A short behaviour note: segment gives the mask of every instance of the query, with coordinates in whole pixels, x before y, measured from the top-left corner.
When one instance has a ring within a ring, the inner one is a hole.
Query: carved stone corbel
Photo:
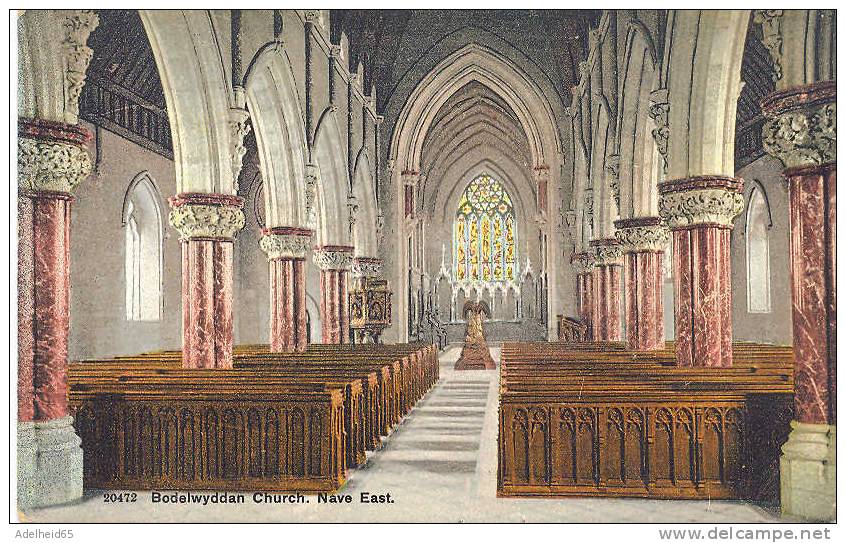
[[[669,93],[668,89],[659,89],[650,93],[650,101],[649,116],[654,122],[656,127],[652,131],[652,135],[655,140],[658,151],[662,158],[663,173],[666,174],[668,170],[668,153],[669,131]]]
[[[772,75],[773,81],[777,81],[781,79],[783,75],[782,64],[781,66],[783,40],[781,32],[781,20],[784,10],[772,9],[770,10],[754,10],[753,22],[761,26],[762,32],[762,42],[768,51],[773,65],[774,71]]]
[[[90,34],[99,24],[99,18],[94,10],[68,10],[68,14],[63,21],[65,36],[61,45],[65,66],[64,81],[65,121],[75,125],[78,121],[79,107],[79,100],[85,81],[87,68],[93,56],[93,50],[87,46],[87,41]]]

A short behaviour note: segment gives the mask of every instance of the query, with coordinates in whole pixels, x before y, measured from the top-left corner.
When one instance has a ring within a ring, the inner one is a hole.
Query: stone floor
[[[33,522],[360,522],[666,522],[778,522],[775,513],[747,503],[719,501],[671,501],[636,499],[496,499],[497,371],[453,372],[452,367],[459,354],[458,349],[451,349],[441,356],[441,379],[388,439],[381,450],[368,455],[368,462],[364,468],[351,471],[348,482],[341,493],[352,496],[351,504],[319,504],[315,496],[308,496],[305,504],[254,504],[252,493],[244,494],[246,504],[188,505],[153,504],[150,491],[139,493],[137,503],[104,503],[103,492],[90,492],[78,503],[26,512],[22,517]],[[389,494],[394,503],[370,504],[359,503],[361,492],[379,495]],[[493,349],[494,358],[498,359],[498,349]]]

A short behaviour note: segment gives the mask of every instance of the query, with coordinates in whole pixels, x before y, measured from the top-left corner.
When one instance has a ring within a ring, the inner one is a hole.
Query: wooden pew
[[[524,343],[502,345],[498,488],[499,496],[632,496],[666,498],[772,498],[777,489],[778,448],[786,439],[792,414],[793,370],[791,348],[747,345],[735,346],[735,365],[730,368],[684,368],[675,366],[673,348],[647,353],[627,352],[615,346],[557,342],[546,344]]]
[[[343,396],[340,390],[283,389],[254,383],[247,391],[241,386],[206,386],[172,380],[166,385],[120,384],[96,386],[89,390],[72,390],[71,406],[76,428],[82,440],[84,480],[88,488],[141,489],[182,489],[335,491],[344,484],[346,477],[343,444]]]
[[[365,462],[365,450],[378,447],[381,439],[438,379],[437,353],[432,346],[412,344],[352,349],[346,346],[321,346],[296,354],[270,353],[266,346],[237,347],[233,370],[212,369],[182,369],[180,351],[159,351],[104,360],[79,361],[70,365],[69,378],[72,413],[78,416],[78,427],[86,456],[86,486],[105,488],[199,488],[301,490],[334,490],[344,483],[347,465],[354,467]],[[288,440],[284,444],[285,457],[283,465],[255,458],[257,449],[249,444],[267,425],[243,426],[269,405],[229,407],[242,398],[258,402],[268,392],[268,401],[287,402],[332,399],[334,431],[318,435],[316,421],[303,434],[301,413],[329,422],[316,407],[298,408],[297,417],[275,418],[276,433]],[[175,434],[158,419],[182,412],[198,425],[203,414],[211,413],[220,426],[226,414],[231,427],[236,421],[242,426],[222,428],[215,434]],[[316,466],[333,466],[339,462],[340,476],[319,472]],[[261,471],[259,461],[294,471]],[[157,434],[150,439],[136,428],[140,424],[150,432],[155,425]],[[142,413],[149,419],[138,423],[138,416],[120,418],[129,411]],[[215,463],[187,453],[214,454]],[[172,447],[189,447],[174,458]],[[302,457],[311,462],[309,469],[302,469]],[[195,443],[198,438],[206,439],[203,450]],[[205,461],[206,471],[198,473],[200,462]],[[212,408],[207,406],[217,397],[221,400]],[[245,460],[246,451],[254,455]]]

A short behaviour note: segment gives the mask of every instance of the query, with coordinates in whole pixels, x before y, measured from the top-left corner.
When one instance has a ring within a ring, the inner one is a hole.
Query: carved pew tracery
[[[665,360],[673,361],[672,350],[635,356],[622,350],[608,351],[584,345],[572,350],[569,344],[521,344],[503,345],[501,377],[498,496],[618,496],[703,499],[772,498],[771,475],[777,469],[779,445],[786,439],[791,412],[792,371],[790,349],[746,346],[736,350],[736,367],[713,370],[662,366]]]

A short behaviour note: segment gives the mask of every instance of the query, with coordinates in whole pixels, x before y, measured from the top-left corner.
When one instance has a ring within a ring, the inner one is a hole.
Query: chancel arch
[[[521,220],[533,220],[543,217],[551,207],[546,194],[557,186],[560,143],[549,103],[538,86],[518,67],[498,53],[477,45],[469,45],[448,56],[417,85],[399,116],[391,142],[391,155],[395,161],[392,181],[396,195],[407,195],[396,199],[397,228],[411,242],[397,244],[397,262],[418,262],[422,253],[426,270],[422,276],[433,278],[438,274],[443,247],[431,247],[431,231],[439,232],[452,223],[455,203],[447,197],[463,190],[470,180],[459,176],[468,173],[452,167],[457,163],[465,163],[468,153],[498,164],[521,172],[511,177],[511,182],[523,187],[513,192],[528,193],[524,201],[531,202]],[[417,234],[420,230],[409,230],[401,218],[409,216],[409,190],[412,197],[413,216],[442,219],[442,226],[430,225],[425,226],[426,235]],[[548,235],[542,222],[525,228],[526,238],[546,240]],[[403,292],[424,287],[410,287],[406,273],[401,269],[395,274]],[[408,303],[421,296],[412,294],[397,298],[399,312]],[[543,270],[549,263],[538,262],[538,267]],[[412,328],[416,322],[413,317],[409,322]]]

